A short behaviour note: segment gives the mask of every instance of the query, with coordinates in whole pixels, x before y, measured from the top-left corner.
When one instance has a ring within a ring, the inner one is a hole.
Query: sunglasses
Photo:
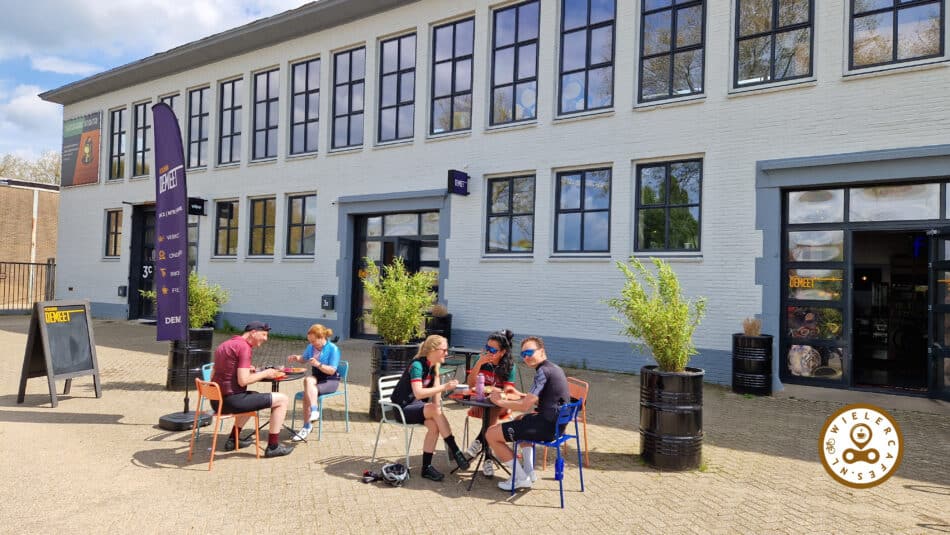
[[[492,354],[495,354],[500,350],[486,344],[484,347],[485,351],[486,351]]]
[[[537,350],[535,349],[528,349],[526,350],[522,350],[521,353],[521,357],[524,358],[528,358],[534,355]]]

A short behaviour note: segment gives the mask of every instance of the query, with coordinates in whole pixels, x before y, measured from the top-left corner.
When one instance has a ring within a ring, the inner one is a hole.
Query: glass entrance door
[[[931,260],[930,265],[932,296],[930,320],[929,374],[930,393],[935,397],[950,399],[950,230],[945,229],[941,231],[931,231]]]

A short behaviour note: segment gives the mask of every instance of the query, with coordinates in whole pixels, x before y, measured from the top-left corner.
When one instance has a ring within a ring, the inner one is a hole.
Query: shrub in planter
[[[619,313],[618,321],[623,325],[622,334],[628,336],[641,351],[648,350],[656,361],[656,366],[641,367],[640,404],[641,457],[650,465],[658,468],[678,470],[698,468],[701,462],[702,428],[702,384],[704,370],[688,367],[691,356],[697,353],[691,337],[705,314],[706,298],[691,300],[685,298],[675,273],[669,264],[657,258],[651,259],[657,273],[652,272],[635,257],[631,257],[628,263],[618,261],[617,266],[624,275],[625,281],[619,297],[608,299],[605,303]]]

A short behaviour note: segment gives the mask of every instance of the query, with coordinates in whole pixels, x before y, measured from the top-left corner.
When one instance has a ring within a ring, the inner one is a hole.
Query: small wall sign
[[[450,169],[448,172],[448,191],[451,193],[465,196],[469,195],[468,187],[469,175],[462,171]]]

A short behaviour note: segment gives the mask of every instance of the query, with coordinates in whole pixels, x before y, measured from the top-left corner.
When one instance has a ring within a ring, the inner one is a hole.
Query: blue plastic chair
[[[340,377],[342,389],[338,389],[334,392],[326,394],[322,394],[318,396],[318,409],[320,416],[318,423],[318,441],[322,439],[323,407],[323,400],[342,395],[344,398],[345,430],[349,433],[348,396],[348,391],[347,382],[349,365],[347,360],[341,360],[337,368],[337,372]],[[304,395],[304,391],[300,391],[295,394],[293,404],[291,429],[296,429],[295,423],[297,402],[303,400]]]
[[[580,445],[577,418],[578,413],[583,403],[583,399],[560,406],[557,422],[558,427],[565,426],[565,432],[567,424],[573,421],[575,429],[575,434],[568,434],[563,431],[556,436],[552,441],[517,441],[514,445],[514,451],[517,452],[520,444],[531,444],[533,449],[538,445],[550,448],[555,448],[557,452],[557,458],[555,464],[555,479],[559,482],[560,500],[560,507],[564,508],[563,472],[564,468],[564,460],[562,456],[561,445],[571,439],[575,439],[578,458],[578,464],[581,488],[581,492],[584,492],[582,451]],[[513,463],[511,495],[515,492],[516,471],[518,463]]]

